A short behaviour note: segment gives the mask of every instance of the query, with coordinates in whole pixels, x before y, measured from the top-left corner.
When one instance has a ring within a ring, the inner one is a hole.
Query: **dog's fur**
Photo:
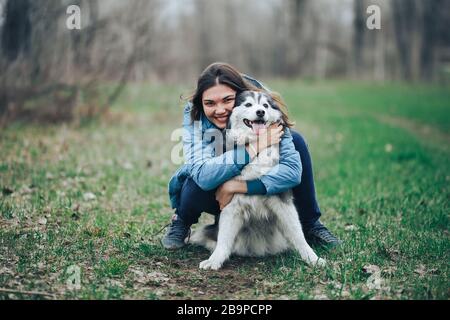
[[[231,202],[222,210],[218,224],[210,225],[195,231],[190,239],[191,243],[202,245],[213,252],[209,259],[200,263],[200,269],[220,269],[231,254],[243,256],[264,256],[270,254],[276,254],[292,248],[298,251],[302,259],[309,264],[321,266],[325,264],[324,260],[318,257],[306,242],[293,200],[292,191],[277,195],[253,195],[235,194]],[[263,92],[245,91],[236,97],[236,103],[229,120],[229,124],[226,136],[228,144],[243,145],[257,139],[257,132],[273,123],[282,122],[282,114],[277,105],[269,95]],[[259,178],[269,172],[279,162],[279,152],[278,145],[273,145],[263,151],[247,165],[243,169],[237,180],[251,180]]]

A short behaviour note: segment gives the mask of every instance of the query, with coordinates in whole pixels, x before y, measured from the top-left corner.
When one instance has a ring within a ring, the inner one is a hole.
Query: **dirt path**
[[[450,152],[450,134],[446,133],[427,124],[420,123],[406,118],[389,116],[376,116],[376,118],[379,122],[403,129],[407,131],[416,137],[420,141],[427,144],[435,147],[446,152]]]

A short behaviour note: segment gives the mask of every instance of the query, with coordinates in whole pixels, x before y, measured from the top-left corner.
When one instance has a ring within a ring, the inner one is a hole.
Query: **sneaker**
[[[162,242],[163,247],[169,250],[173,250],[181,248],[186,245],[185,240],[190,234],[190,225],[186,225],[176,214],[174,216],[167,232],[161,242]]]
[[[342,241],[335,236],[318,220],[311,226],[304,229],[304,233],[306,240],[310,246],[319,246],[331,248],[341,245]]]

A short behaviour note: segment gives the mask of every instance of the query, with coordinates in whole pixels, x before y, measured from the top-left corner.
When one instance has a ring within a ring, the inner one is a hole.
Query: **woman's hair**
[[[236,95],[240,94],[241,92],[249,90],[254,91],[265,91],[262,89],[257,87],[246,80],[237,69],[226,63],[217,62],[210,65],[203,71],[198,80],[196,89],[192,95],[187,99],[192,103],[191,116],[191,120],[192,122],[200,120],[201,115],[203,111],[203,104],[202,100],[204,92],[210,88],[220,84],[225,85],[236,91]],[[282,117],[284,122],[287,127],[291,127],[294,125],[288,119],[287,112],[287,108],[285,104],[282,100],[279,94],[272,92],[268,92],[276,103],[277,103],[282,113]]]

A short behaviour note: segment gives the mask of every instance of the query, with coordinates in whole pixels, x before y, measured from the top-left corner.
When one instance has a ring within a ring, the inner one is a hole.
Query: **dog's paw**
[[[216,261],[209,259],[207,260],[205,260],[200,263],[199,268],[205,270],[211,269],[212,270],[219,270],[223,264]]]
[[[326,265],[326,260],[321,258],[318,258],[316,262],[314,264],[315,266],[320,267],[325,267]]]

